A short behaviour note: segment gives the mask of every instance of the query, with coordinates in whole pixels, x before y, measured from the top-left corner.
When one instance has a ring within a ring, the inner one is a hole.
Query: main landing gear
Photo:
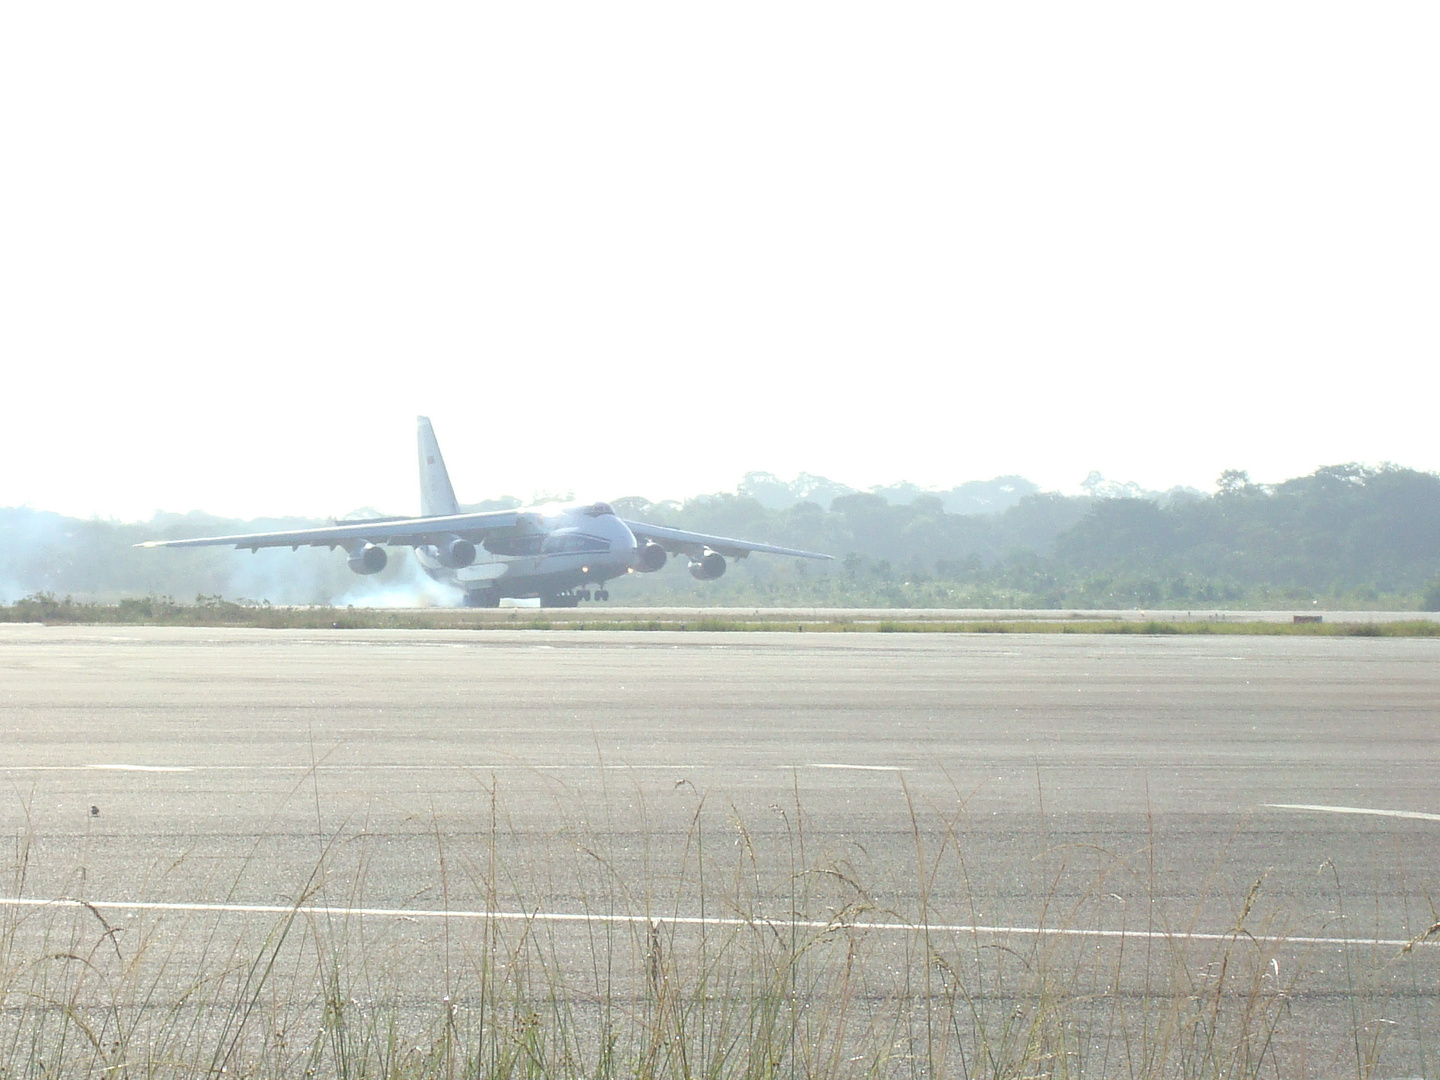
[[[607,589],[578,589],[544,596],[541,599],[541,607],[562,608],[570,608],[577,607],[580,601],[589,601],[593,599],[597,601],[608,601],[610,597]]]
[[[610,597],[607,589],[578,589],[541,596],[541,606],[549,608],[576,608],[580,601],[608,601]],[[498,608],[500,600],[498,592],[493,587],[466,591],[463,602],[465,606],[471,608]]]

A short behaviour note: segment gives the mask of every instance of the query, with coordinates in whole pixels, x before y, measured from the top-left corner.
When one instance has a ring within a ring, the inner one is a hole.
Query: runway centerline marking
[[[872,765],[841,763],[812,763],[807,767],[819,769],[895,772],[904,771],[910,771],[910,767],[894,765]]]
[[[663,925],[730,928],[736,927],[795,928],[824,931],[861,930],[880,932],[941,933],[984,935],[1011,935],[1099,939],[1221,942],[1236,940],[1243,932],[1181,932],[997,925],[843,921],[805,919],[630,915],[565,912],[454,910],[305,905],[93,900],[0,897],[0,908],[49,908],[196,913],[294,915],[420,919],[628,925]],[[1440,946],[1425,935],[1410,939],[1351,937],[1256,935],[1242,934],[1249,941],[1275,944],[1397,947]]]
[[[1440,822],[1440,814],[1422,812],[1369,808],[1307,804],[1262,804],[1263,807],[1281,809],[1342,814],[1378,816],[1395,818],[1434,821]]]
[[[171,773],[192,771],[192,767],[186,766],[158,765],[126,764],[120,763],[106,763],[84,765],[85,769],[94,770],[144,772]]]

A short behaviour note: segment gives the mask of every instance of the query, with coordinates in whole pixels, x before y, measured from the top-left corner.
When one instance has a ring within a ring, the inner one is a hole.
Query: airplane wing
[[[827,560],[834,558],[826,554],[691,532],[626,520],[625,524],[638,540],[654,542],[670,552],[679,552],[697,558],[707,549],[734,558],[742,558],[753,552]]]
[[[411,518],[384,519],[284,532],[258,533],[176,540],[152,540],[135,545],[139,547],[189,547],[231,545],[238,549],[255,551],[262,547],[345,546],[357,543],[397,546],[416,546],[440,542],[457,536],[477,543],[490,536],[510,531],[524,531],[539,525],[541,519],[537,515],[512,511],[495,511],[481,513]]]

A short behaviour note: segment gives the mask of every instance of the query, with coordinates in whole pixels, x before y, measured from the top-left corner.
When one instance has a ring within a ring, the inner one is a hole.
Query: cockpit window
[[[609,544],[604,538],[588,536],[583,534],[570,532],[555,532],[545,537],[541,550],[545,554],[605,553],[609,551]]]
[[[602,502],[598,502],[584,509],[584,513],[589,516],[595,517],[607,515],[613,516],[614,512],[612,508],[609,504]]]

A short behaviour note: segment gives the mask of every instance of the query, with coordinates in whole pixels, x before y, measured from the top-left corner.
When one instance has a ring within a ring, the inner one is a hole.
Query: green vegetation
[[[1253,484],[1243,472],[1227,471],[1214,498],[1176,491],[1163,499],[1071,497],[1030,492],[1017,477],[1007,486],[1014,499],[1001,513],[952,514],[939,496],[910,494],[908,503],[892,504],[879,494],[852,493],[772,510],[751,496],[720,495],[661,505],[630,497],[613,503],[622,516],[708,533],[746,538],[833,553],[833,564],[757,556],[737,561],[719,581],[696,582],[677,566],[614,584],[616,602],[644,606],[1116,609],[1250,609],[1440,610],[1440,476],[1402,468],[1340,465],[1271,487]],[[220,596],[281,604],[364,605],[385,592],[429,596],[432,602],[453,602],[398,551],[385,571],[370,580],[351,575],[342,557],[323,549],[267,550],[252,554],[223,549],[136,550],[139,540],[295,527],[296,521],[227,521],[198,515],[160,516],[146,524],[82,521],[26,510],[0,510],[0,603],[43,592],[112,601],[138,596]]]
[[[369,609],[349,609],[278,607],[267,604],[240,604],[215,596],[197,596],[194,603],[182,604],[169,597],[128,598],[113,604],[79,601],[43,593],[23,598],[10,606],[0,607],[0,623],[41,623],[49,625],[91,625],[220,626],[306,629],[315,628],[356,628],[381,625],[402,625],[381,622],[377,617],[385,613]],[[425,624],[412,621],[403,625],[416,626]]]
[[[0,608],[0,623],[40,623],[48,625],[136,625],[193,627],[241,627],[283,629],[494,629],[620,631],[967,633],[1053,633],[1181,635],[1256,635],[1440,637],[1440,620],[1295,622],[1225,619],[1099,619],[1060,615],[1044,618],[859,618],[849,614],[816,611],[757,611],[749,617],[700,617],[665,614],[645,618],[601,609],[545,609],[543,616],[522,608],[487,610],[455,608],[384,609],[373,608],[281,607],[264,604],[240,604],[212,596],[199,596],[193,604],[181,604],[168,597],[124,600],[112,605],[40,594]]]
[[[749,558],[721,581],[702,584],[660,574],[627,588],[657,601],[744,605],[1010,608],[1345,609],[1440,610],[1440,476],[1402,468],[1341,465],[1271,487],[1254,484],[1241,472],[1226,473],[1215,497],[1093,499],[1035,493],[998,515],[945,514],[937,500],[923,497],[896,507],[871,494],[835,498],[828,513],[812,503],[774,512],[737,497],[719,496],[674,507],[631,506],[631,514],[678,526],[733,535],[762,535],[777,542],[840,555],[833,568]]]
[[[1421,610],[1432,612],[1440,612],[1440,577],[1429,585],[1422,597]]]
[[[1154,890],[1163,852],[1048,849],[1044,822],[1017,840],[1019,893],[976,894],[964,798],[943,809],[911,806],[912,850],[898,862],[874,861],[861,844],[818,832],[799,803],[778,808],[765,828],[680,786],[666,797],[683,801],[679,835],[591,829],[617,808],[583,804],[561,783],[536,774],[558,807],[538,849],[531,829],[512,824],[497,783],[477,777],[478,821],[434,820],[433,884],[399,911],[374,905],[373,856],[387,841],[357,822],[312,837],[321,859],[290,900],[258,912],[160,903],[120,909],[88,896],[81,868],[72,875],[78,902],[28,897],[32,877],[57,879],[47,838],[32,824],[16,836],[0,918],[0,1075],[9,1078],[348,1078],[738,1080],[979,1077],[1123,1077],[1129,1080],[1418,1075],[1434,1060],[1436,951],[1422,923],[1411,942],[1366,943],[1343,916],[1354,904],[1336,873],[1329,917],[1291,912],[1263,876],[1232,902],[1173,913]],[[274,895],[271,861],[254,857],[220,893]],[[157,898],[191,854],[142,879]],[[650,820],[639,790],[619,800],[626,819]],[[1196,923],[1201,909],[1228,910],[1221,927]]]

